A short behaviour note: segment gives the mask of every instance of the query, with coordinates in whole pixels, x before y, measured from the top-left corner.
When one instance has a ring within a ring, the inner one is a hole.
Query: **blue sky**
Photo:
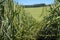
[[[51,4],[54,3],[54,0],[16,0],[14,1],[19,3],[18,4],[28,5],[37,4],[43,3],[47,4]]]

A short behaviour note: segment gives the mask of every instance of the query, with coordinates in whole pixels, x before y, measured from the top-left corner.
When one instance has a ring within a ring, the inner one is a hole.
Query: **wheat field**
[[[59,1],[56,1],[55,4],[48,7],[44,7],[30,8],[25,8],[17,3],[13,3],[15,2],[12,0],[0,0],[0,40],[60,40],[60,14],[59,10],[60,12],[60,7],[59,3],[60,3]]]

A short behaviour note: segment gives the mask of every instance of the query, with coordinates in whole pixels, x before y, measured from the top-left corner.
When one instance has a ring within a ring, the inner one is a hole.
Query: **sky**
[[[28,5],[39,4],[45,3],[46,4],[53,4],[54,2],[54,0],[15,0],[13,1],[18,2],[18,4]]]

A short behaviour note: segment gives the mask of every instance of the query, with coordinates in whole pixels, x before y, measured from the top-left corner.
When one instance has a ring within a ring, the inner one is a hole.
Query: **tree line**
[[[49,5],[43,4],[35,4],[31,5],[21,5],[26,8],[35,7],[39,7],[50,6],[50,3]]]

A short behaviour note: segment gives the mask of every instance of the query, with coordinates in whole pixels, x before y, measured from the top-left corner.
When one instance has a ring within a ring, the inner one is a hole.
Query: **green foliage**
[[[0,18],[1,22],[1,23],[0,27],[1,25],[0,32],[1,30],[0,35],[0,40],[35,40],[36,38],[35,37],[37,33],[37,25],[35,24],[37,24],[36,20],[32,17],[33,16],[25,12],[23,7],[17,4],[13,3],[13,0],[5,0],[4,3],[5,4],[2,4],[3,7],[0,6],[1,7],[3,12],[1,12],[1,16],[0,17],[1,17],[3,18]],[[4,9],[3,10],[3,8],[4,8]]]
[[[60,0],[55,0],[59,2],[60,2]]]
[[[49,40],[59,40],[60,37],[60,6],[59,3],[56,3],[54,6],[51,5],[51,7],[50,7],[50,14],[47,16],[44,17],[44,20],[42,21],[43,22],[42,25],[44,25],[44,26],[42,26],[42,29],[40,29],[39,33],[38,33],[38,38],[36,38],[41,40],[43,39],[43,40],[48,40],[49,39]],[[41,39],[41,38],[43,38]],[[45,25],[44,24],[45,24]],[[43,36],[42,36],[43,35]]]
[[[58,5],[55,4],[54,6],[50,7],[50,12],[49,15],[46,16],[45,13],[44,16],[39,16],[42,17],[42,18],[40,18],[41,19],[40,22],[37,21],[37,22],[35,18],[33,18],[33,16],[26,12],[25,11],[24,7],[20,5],[17,4],[18,4],[13,2],[13,0],[6,0],[2,2],[2,0],[0,0],[1,4],[0,4],[0,40],[36,40],[39,37],[40,38],[41,35],[45,35],[44,37],[44,39],[46,39],[48,35],[53,35],[54,36],[55,35],[55,37],[58,37],[60,33],[59,31],[60,31],[60,14],[59,13],[60,13],[60,10],[59,7],[60,7],[59,3]],[[42,13],[43,13],[44,8],[43,8]],[[39,11],[36,9],[36,11]],[[45,12],[48,10],[45,10]],[[51,32],[49,33],[49,32]],[[49,34],[47,35],[47,34]],[[55,34],[53,35],[53,34]],[[32,11],[32,10],[31,10]],[[40,12],[39,12],[40,13]],[[44,18],[43,18],[44,17]],[[46,35],[47,35],[47,36]]]

